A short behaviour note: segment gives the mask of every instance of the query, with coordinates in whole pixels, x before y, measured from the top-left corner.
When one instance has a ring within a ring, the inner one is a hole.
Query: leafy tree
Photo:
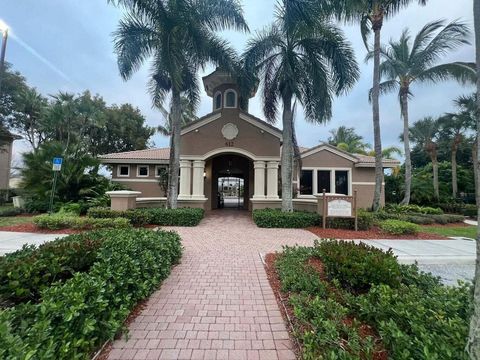
[[[378,210],[380,206],[381,193],[383,178],[382,147],[381,140],[379,100],[380,92],[380,77],[381,79],[380,65],[381,29],[382,29],[384,20],[392,17],[398,13],[401,9],[406,7],[414,1],[412,0],[329,0],[326,6],[337,17],[345,20],[351,22],[359,23],[362,36],[367,50],[372,50],[373,64],[373,82],[371,94],[374,135],[375,169],[375,186],[373,202],[373,210]],[[374,39],[373,50],[368,44],[368,40],[369,34],[373,31],[374,35]],[[426,0],[417,0],[418,4],[425,5]]]
[[[125,79],[129,79],[147,59],[152,58],[150,91],[152,95],[154,105],[158,107],[170,94],[171,100],[171,129],[169,175],[167,201],[168,208],[177,208],[181,118],[181,98],[183,94],[195,108],[199,100],[199,87],[197,75],[198,69],[210,63],[220,66],[231,73],[235,73],[236,55],[227,43],[216,35],[216,31],[232,28],[238,30],[247,31],[248,28],[244,19],[241,6],[237,0],[118,0],[116,3],[126,6],[128,12],[121,21],[114,36],[120,74]]]
[[[439,200],[440,196],[439,190],[438,169],[438,140],[440,128],[440,124],[439,121],[430,117],[426,117],[414,123],[409,129],[409,137],[412,142],[417,144],[425,149],[425,151],[429,154],[432,165],[434,194],[437,201]]]
[[[24,167],[21,172],[22,180],[22,185],[29,202],[30,210],[41,211],[46,211],[48,206],[51,192],[53,178],[52,165],[52,158],[59,156],[64,158],[61,172],[59,172],[57,182],[57,189],[55,196],[57,202],[65,203],[70,201],[77,202],[85,199],[100,184],[103,177],[99,176],[96,172],[98,161],[80,148],[75,148],[71,147],[67,150],[62,143],[56,142],[49,142],[41,145],[36,152],[26,153],[23,156]]]
[[[367,150],[370,146],[369,144],[365,143],[363,137],[357,134],[354,128],[350,128],[345,126],[341,126],[338,128],[330,131],[331,136],[328,139],[328,143],[348,152],[353,153],[366,154]]]
[[[11,64],[5,63],[3,75],[2,86],[2,90],[0,94],[0,116],[1,124],[5,127],[7,127],[7,122],[9,119],[15,112],[17,108],[16,103],[18,97],[22,92],[27,90],[28,88],[25,77],[21,75],[21,73],[17,71],[12,70]]]
[[[309,2],[282,0],[277,3],[274,24],[266,30],[258,34],[248,42],[246,51],[243,57],[245,67],[260,78],[263,89],[263,109],[266,119],[271,122],[275,122],[281,101],[283,108],[282,120],[283,128],[283,138],[281,160],[282,198],[282,211],[293,211],[292,198],[292,181],[294,150],[294,111],[296,101],[302,105],[307,120],[316,123],[324,122],[330,119],[333,95],[339,95],[349,90],[357,81],[359,74],[353,51],[339,28],[322,17],[313,9],[309,7]]]
[[[381,54],[383,61],[380,66],[381,75],[387,80],[380,84],[380,93],[385,93],[397,91],[400,101],[401,113],[404,123],[403,137],[405,150],[405,163],[406,173],[405,196],[402,202],[407,205],[410,201],[412,173],[410,152],[409,133],[408,99],[412,97],[411,84],[416,83],[436,83],[450,79],[463,82],[470,81],[475,81],[475,74],[472,64],[457,62],[436,65],[446,54],[465,44],[469,44],[468,37],[469,31],[467,26],[463,23],[455,21],[446,25],[444,21],[434,21],[424,26],[412,41],[408,30],[404,30],[398,41],[390,41],[389,46],[381,48]]]
[[[477,218],[478,223],[476,245],[476,261],[474,283],[474,307],[470,323],[469,337],[466,346],[467,351],[471,359],[480,359],[480,178],[479,174],[480,168],[480,97],[476,96],[475,111],[476,127],[476,144],[477,148],[476,155],[473,160],[476,175],[475,179],[476,197],[478,211]],[[476,63],[476,94],[480,94],[480,0],[473,0],[473,11],[475,35]]]

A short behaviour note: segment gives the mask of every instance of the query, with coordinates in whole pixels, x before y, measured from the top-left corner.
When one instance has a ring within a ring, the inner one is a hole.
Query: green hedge
[[[164,226],[197,226],[204,217],[204,209],[188,208],[169,209],[161,208],[150,208],[121,211],[114,211],[108,208],[90,208],[87,215],[94,218],[128,218],[132,224],[137,226],[140,225],[150,224]]]
[[[368,290],[372,284],[387,284],[394,287],[400,285],[401,274],[400,267],[392,251],[384,252],[372,246],[369,246],[363,243],[357,244],[351,241],[342,241],[331,240],[325,241],[315,242],[315,255],[322,259],[327,274],[329,278],[338,280],[344,287],[358,292]]]
[[[41,291],[50,286],[53,282],[64,281],[72,277],[75,273],[88,271],[94,262],[103,238],[100,233],[92,232],[70,236],[43,244],[37,248],[32,245],[10,254],[0,257],[0,304],[9,305],[28,301],[39,302]]]
[[[373,213],[367,211],[359,208],[357,215],[357,222],[358,230],[370,230],[375,223],[375,219]],[[340,229],[347,229],[354,230],[355,226],[354,219],[350,218],[327,218],[327,227],[331,228]]]
[[[415,235],[420,231],[420,227],[416,224],[404,221],[390,219],[392,220],[385,220],[380,223],[380,229],[385,232],[389,234],[396,235]]]
[[[377,358],[374,353],[376,339],[362,331],[362,324],[369,324],[379,336],[391,359],[431,359],[466,360],[465,345],[473,300],[471,285],[452,287],[443,286],[436,277],[419,271],[415,265],[399,265],[391,254],[362,245],[356,245],[352,242],[323,240],[312,247],[302,247],[286,248],[275,263],[283,291],[287,294],[295,316],[293,333],[302,345],[300,357],[304,359],[368,359]],[[313,257],[322,260],[325,272],[328,276],[328,282],[323,279],[307,260]]]
[[[253,211],[253,220],[258,227],[267,228],[304,228],[321,224],[321,217],[316,213],[303,211],[283,212],[279,209],[258,209]]]
[[[128,315],[137,303],[151,294],[169,274],[173,264],[177,263],[181,255],[181,245],[179,236],[172,232],[157,232],[141,229],[124,229],[122,230],[105,230],[100,233],[104,240],[98,254],[96,261],[88,272],[78,273],[62,284],[56,284],[42,291],[42,302],[38,304],[27,303],[0,312],[0,358],[13,359],[83,359],[90,358],[95,350],[108,339],[112,339],[121,328]]]
[[[412,214],[410,213],[429,215],[439,215],[443,214],[443,210],[437,207],[437,208],[415,205],[414,204],[406,205],[388,204],[384,207],[386,211],[391,213],[406,214]]]
[[[89,217],[81,217],[70,214],[53,214],[51,215],[45,214],[36,216],[33,219],[34,224],[43,229],[55,230],[64,229],[78,229],[85,230],[105,228],[125,228],[130,226],[130,223],[128,219],[121,218],[111,219],[97,219]]]
[[[437,215],[433,214],[409,213],[396,213],[388,212],[384,210],[381,210],[373,213],[374,218],[377,223],[381,222],[383,220],[391,220],[389,219],[405,221],[420,225],[440,224],[457,223],[463,222],[464,218],[462,215],[444,214]]]
[[[19,215],[24,213],[25,211],[25,210],[21,208],[9,207],[10,208],[5,208],[0,210],[0,217],[11,217]]]

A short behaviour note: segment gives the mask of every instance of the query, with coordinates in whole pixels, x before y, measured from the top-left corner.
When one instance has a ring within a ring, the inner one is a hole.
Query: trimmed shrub
[[[162,226],[197,226],[204,217],[204,210],[196,208],[180,208],[176,209],[154,208],[149,209],[142,209],[149,214],[150,218],[150,224]]]
[[[304,228],[321,224],[321,217],[316,213],[303,211],[283,212],[279,209],[258,209],[253,211],[253,220],[258,227],[267,228]]]
[[[443,214],[442,209],[438,208],[429,207],[416,205],[412,204],[408,205],[386,204],[385,209],[386,211],[391,213],[406,214],[411,213],[422,214],[435,215],[439,215]]]
[[[41,291],[58,281],[62,282],[72,277],[75,273],[88,271],[96,259],[97,252],[101,244],[102,238],[98,233],[85,233],[73,235],[40,245],[37,249],[34,245],[26,246],[20,250],[0,257],[0,304],[9,305],[29,301],[37,302],[40,298]]]
[[[414,235],[420,231],[420,227],[418,225],[408,222],[399,220],[395,220],[385,220],[380,223],[381,230],[389,234],[396,235],[405,235],[409,234]]]
[[[105,230],[100,234],[104,239],[96,260],[89,272],[76,274],[64,283],[52,286],[42,292],[42,302],[38,304],[28,303],[0,312],[0,327],[2,334],[0,338],[0,358],[59,359],[80,359],[91,358],[92,353],[105,341],[113,338],[122,327],[127,316],[138,302],[151,294],[169,274],[173,264],[177,263],[181,255],[181,245],[179,236],[172,232],[155,232],[142,229]]]
[[[140,226],[148,224],[151,222],[151,217],[148,211],[144,209],[136,209],[124,211],[114,211],[109,208],[105,207],[96,207],[88,209],[87,213],[89,217],[101,219],[116,218],[125,218],[129,220],[132,225],[136,226]]]
[[[435,223],[435,219],[432,218],[431,215],[422,215],[418,214],[420,215],[404,215],[400,216],[401,220],[409,222],[420,225],[430,225]],[[441,216],[445,216],[443,215],[438,215]]]
[[[11,217],[19,215],[25,212],[25,210],[21,208],[9,207],[10,208],[1,209],[0,212],[0,217]]]
[[[373,213],[366,211],[362,209],[358,209],[357,218],[357,222],[358,230],[370,230],[375,222],[375,218]],[[327,218],[327,227],[338,229],[347,229],[354,230],[355,226],[353,225],[355,224],[354,219],[350,218]]]
[[[476,217],[478,212],[477,206],[473,204],[466,204],[464,209],[462,210],[462,214],[465,216],[472,217]]]
[[[67,229],[67,228],[83,230],[105,228],[123,228],[131,226],[129,220],[124,218],[108,219],[98,219],[87,217],[80,217],[69,214],[56,214],[50,215],[47,214],[36,216],[33,219],[34,224],[41,228],[45,229],[54,230]]]
[[[335,279],[339,281],[342,286],[355,291],[364,291],[369,289],[372,284],[386,284],[393,287],[398,287],[401,279],[401,272],[400,267],[392,251],[384,252],[376,248],[363,243],[357,244],[351,241],[323,240],[315,242],[314,253],[320,258],[325,266],[325,270],[330,279]]]

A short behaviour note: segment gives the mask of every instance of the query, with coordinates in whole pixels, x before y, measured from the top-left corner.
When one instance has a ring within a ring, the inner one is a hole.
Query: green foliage
[[[150,223],[155,225],[166,226],[197,226],[204,217],[204,210],[196,208],[180,208],[176,209],[156,208],[152,208],[150,209],[143,209],[150,215]]]
[[[385,211],[392,213],[403,214],[412,214],[410,213],[418,214],[439,215],[443,214],[442,209],[425,206],[421,206],[412,204],[407,205],[387,204],[385,207]]]
[[[464,351],[465,345],[465,340],[468,336],[468,325],[471,311],[471,289],[467,286],[456,287],[434,286],[425,291],[415,286],[403,285],[399,288],[394,289],[386,285],[373,285],[368,293],[357,298],[355,304],[361,319],[375,326],[381,335],[383,342],[389,350],[389,355],[395,359],[453,359],[468,359],[467,355]]]
[[[105,207],[96,207],[94,208],[90,208],[86,214],[90,217],[99,219],[118,218],[125,218],[129,220],[132,225],[136,226],[140,226],[152,223],[152,217],[149,211],[142,209],[138,209],[123,211],[115,211]]]
[[[389,234],[396,235],[415,235],[420,231],[420,227],[416,224],[411,223],[406,221],[390,219],[391,220],[385,220],[380,223],[381,230]]]
[[[309,294],[326,294],[326,284],[321,280],[317,271],[312,266],[307,263],[308,259],[313,255],[312,249],[303,247],[285,247],[282,254],[279,257],[275,263],[276,268],[279,275],[282,280],[281,284],[283,292],[292,292],[301,293],[305,292]]]
[[[24,209],[21,208],[9,207],[7,208],[0,209],[0,217],[10,217],[19,215],[23,213],[24,213]]]
[[[61,284],[56,284],[42,292],[42,302],[38,304],[29,303],[8,309],[0,313],[0,358],[63,359],[81,359],[90,358],[92,353],[105,341],[114,337],[130,312],[139,301],[149,296],[169,274],[173,264],[177,263],[181,255],[181,242],[177,233],[169,232],[127,229],[103,231],[97,235],[104,239],[95,262],[88,272],[77,273],[70,279]]]
[[[390,359],[467,359],[464,349],[472,306],[472,290],[470,286],[449,287],[443,286],[438,278],[419,271],[417,265],[400,265],[392,255],[364,245],[356,245],[352,242],[324,240],[312,248],[304,247],[286,248],[276,261],[277,272],[284,292],[288,294],[295,315],[294,336],[302,342],[302,359],[367,359],[376,358],[373,351],[378,349],[372,336],[360,336],[360,326],[367,324],[377,331]],[[308,260],[313,256],[321,260],[329,277],[329,284],[322,282],[319,275],[309,271]],[[351,293],[352,283],[363,291]]]
[[[370,230],[374,224],[375,220],[374,214],[362,209],[358,209],[357,218],[357,222],[358,230]],[[327,227],[338,229],[348,229],[352,230],[355,228],[354,223],[355,225],[354,219],[350,218],[327,218]]]
[[[393,287],[397,287],[400,283],[401,277],[399,265],[392,251],[384,252],[376,248],[363,243],[357,244],[351,241],[323,240],[315,243],[314,252],[322,261],[325,266],[325,270],[330,279],[336,279],[345,288],[351,289],[356,292],[366,291],[374,284],[387,284]]]
[[[46,243],[37,247],[33,246],[26,246],[21,250],[0,257],[0,304],[16,304],[28,301],[39,302],[41,291],[50,286],[55,282],[62,282],[72,277],[75,273],[88,271],[96,259],[97,253],[103,238],[97,233],[92,232],[69,236],[65,238]]]
[[[320,224],[322,218],[316,213],[303,211],[283,212],[279,209],[258,209],[253,211],[253,220],[258,227],[269,228],[304,228]]]
[[[33,220],[34,224],[41,228],[50,230],[69,229],[80,229],[85,230],[89,229],[110,228],[124,228],[130,226],[130,221],[124,218],[108,219],[98,219],[87,217],[81,217],[70,214],[61,214],[60,213],[49,215],[47,214],[35,216]]]

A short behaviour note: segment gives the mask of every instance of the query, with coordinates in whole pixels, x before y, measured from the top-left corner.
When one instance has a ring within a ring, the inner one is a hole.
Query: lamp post
[[[0,33],[2,33],[2,45],[0,55],[0,95],[2,91],[1,89],[2,81],[4,76],[5,64],[5,58],[6,48],[8,37],[8,33],[9,29],[7,24],[1,20],[0,21]]]

